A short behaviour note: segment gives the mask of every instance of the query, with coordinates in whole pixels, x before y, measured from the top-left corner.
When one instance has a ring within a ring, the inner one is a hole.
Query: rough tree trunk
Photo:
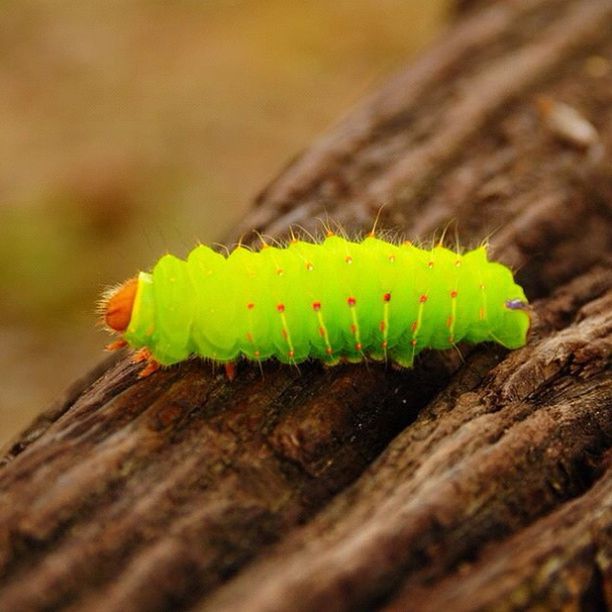
[[[608,373],[612,322],[610,206],[612,195],[612,0],[528,0],[490,4],[466,14],[429,52],[368,99],[294,162],[267,188],[236,235],[251,227],[279,236],[295,223],[312,230],[325,213],[348,229],[368,228],[382,203],[384,225],[425,240],[453,220],[463,245],[474,245],[489,235],[495,257],[514,267],[534,304],[534,322],[527,348],[509,353],[489,344],[465,349],[463,360],[455,353],[425,355],[411,372],[372,364],[325,369],[315,362],[298,369],[267,363],[263,372],[243,363],[233,384],[205,363],[193,361],[140,380],[124,356],[102,365],[7,448],[0,474],[0,610],[152,610],[193,608],[211,610],[462,610],[536,607],[597,609],[612,604],[612,387]]]

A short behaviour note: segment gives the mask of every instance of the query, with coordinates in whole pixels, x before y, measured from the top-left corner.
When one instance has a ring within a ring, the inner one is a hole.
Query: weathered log
[[[612,0],[528,0],[520,3],[499,2],[461,18],[437,45],[369,98],[296,160],[264,191],[236,235],[252,227],[280,237],[294,223],[316,231],[316,218],[328,214],[350,231],[369,227],[381,204],[383,221],[413,238],[427,239],[453,220],[463,243],[472,246],[488,236],[495,257],[514,267],[534,304],[534,323],[527,347],[511,354],[489,344],[446,354],[427,353],[411,372],[373,364],[325,369],[315,362],[296,369],[269,363],[262,370],[242,363],[237,381],[229,383],[209,365],[195,360],[140,380],[125,356],[102,364],[6,448],[0,473],[0,609],[160,610],[193,607],[218,610],[488,609],[542,606],[593,609],[612,604],[612,389],[609,373],[612,331],[612,253],[610,212],[612,189]],[[579,129],[588,122],[593,127],[585,141]]]

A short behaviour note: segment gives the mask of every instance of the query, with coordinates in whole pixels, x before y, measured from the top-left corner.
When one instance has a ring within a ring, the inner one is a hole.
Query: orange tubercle
[[[105,325],[112,330],[119,332],[123,332],[128,329],[138,286],[138,278],[131,278],[118,287],[107,292],[102,298],[100,307]]]

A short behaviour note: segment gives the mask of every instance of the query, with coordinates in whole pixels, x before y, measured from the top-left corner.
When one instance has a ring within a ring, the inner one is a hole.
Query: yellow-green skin
[[[370,236],[357,243],[333,235],[318,244],[295,240],[285,248],[266,246],[257,253],[239,246],[227,258],[205,246],[197,246],[185,261],[168,254],[161,258],[150,273],[140,273],[131,320],[124,337],[133,348],[148,347],[154,359],[167,366],[195,355],[223,363],[242,356],[257,361],[274,357],[284,363],[298,363],[311,357],[332,365],[340,360],[387,359],[410,368],[416,355],[425,348],[446,349],[463,340],[471,342],[495,341],[510,349],[524,346],[530,322],[523,290],[514,281],[511,271],[503,265],[488,261],[484,246],[461,255],[438,245],[427,251],[408,243],[397,245]]]

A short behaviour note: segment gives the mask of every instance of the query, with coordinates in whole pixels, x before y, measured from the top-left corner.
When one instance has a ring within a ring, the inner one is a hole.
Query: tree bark
[[[230,383],[208,364],[194,360],[139,380],[126,356],[113,357],[89,375],[5,449],[0,475],[0,610],[144,610],[386,610],[597,609],[612,605],[612,386],[609,375],[612,321],[612,256],[610,211],[612,198],[612,0],[529,0],[486,4],[480,12],[468,1],[466,12],[438,44],[367,99],[286,168],[257,199],[256,205],[233,237],[253,228],[281,238],[296,223],[315,233],[326,214],[349,232],[369,229],[382,204],[382,224],[414,239],[428,240],[451,222],[465,247],[489,240],[494,257],[513,267],[533,304],[533,324],[527,347],[510,353],[490,344],[463,348],[463,353],[428,353],[409,371],[372,364],[325,368],[315,362],[293,368],[267,362],[262,369],[240,363],[238,380]]]

